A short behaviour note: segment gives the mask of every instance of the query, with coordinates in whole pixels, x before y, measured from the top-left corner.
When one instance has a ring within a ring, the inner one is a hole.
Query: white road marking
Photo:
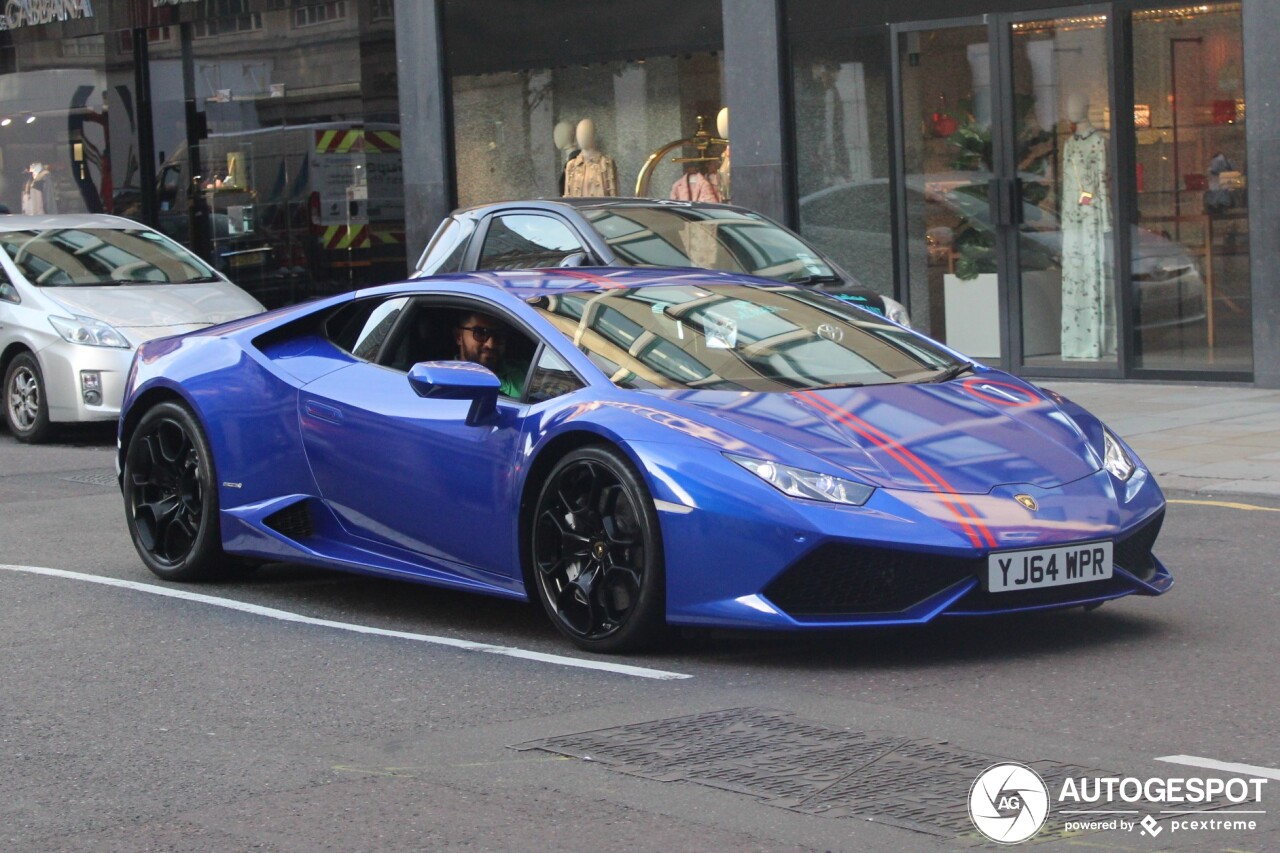
[[[1174,504],[1195,505],[1217,507],[1247,511],[1280,512],[1280,508],[1266,507],[1243,503],[1211,500],[1173,499],[1168,499],[1167,503]]]
[[[563,666],[603,671],[635,677],[662,680],[687,679],[692,675],[647,668],[550,654],[453,638],[403,632],[304,616],[300,614],[229,599],[119,579],[43,567],[0,564],[0,570],[48,576],[112,586],[172,598],[196,602],[289,622],[446,646],[467,651],[482,652]]]
[[[1235,773],[1254,777],[1280,780],[1280,769],[1237,763],[1225,762],[1203,757],[1184,755],[1170,755],[1172,756],[1156,757],[1155,760]]]

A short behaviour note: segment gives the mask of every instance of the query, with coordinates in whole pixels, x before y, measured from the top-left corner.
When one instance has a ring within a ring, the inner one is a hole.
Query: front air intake
[[[766,587],[763,594],[775,605],[795,618],[830,617],[844,615],[882,614],[902,612],[967,578],[975,577],[986,562],[980,559],[946,557],[930,554],[855,546],[843,543],[826,543],[794,563]]]

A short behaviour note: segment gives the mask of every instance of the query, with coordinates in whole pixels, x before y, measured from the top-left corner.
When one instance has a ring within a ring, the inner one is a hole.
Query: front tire
[[[217,486],[208,441],[196,417],[184,405],[164,401],[146,412],[130,439],[123,466],[123,483],[127,522],[134,545],[146,566],[160,578],[171,581],[209,580],[225,574],[231,565],[221,548]]]
[[[577,646],[588,651],[609,653],[634,650],[654,642],[665,626],[665,571],[659,526],[653,502],[644,483],[624,455],[610,448],[591,445],[569,453],[555,465],[539,493],[532,520],[530,550],[534,582],[543,605],[556,628]]]
[[[3,403],[8,427],[16,439],[25,443],[40,443],[49,439],[53,431],[48,412],[48,405],[42,373],[38,363],[33,355],[24,352],[16,356],[9,365],[4,377]]]

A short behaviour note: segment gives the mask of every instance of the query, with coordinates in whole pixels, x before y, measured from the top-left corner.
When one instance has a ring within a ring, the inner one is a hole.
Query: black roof
[[[459,209],[453,213],[482,213],[494,210],[509,208],[525,208],[544,209],[569,208],[577,210],[586,209],[619,208],[671,208],[716,209],[729,210],[742,213],[749,213],[749,209],[731,205],[650,198],[613,197],[586,198],[581,197],[520,199],[486,203]]]

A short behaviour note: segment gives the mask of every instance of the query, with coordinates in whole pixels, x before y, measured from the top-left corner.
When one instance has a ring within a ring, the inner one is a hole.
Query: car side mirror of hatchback
[[[496,413],[496,403],[501,383],[497,376],[484,366],[468,362],[456,361],[435,361],[415,363],[408,375],[408,382],[418,396],[429,399],[450,400],[471,400],[471,405],[466,420],[467,426],[475,426],[489,421]]]
[[[19,296],[16,288],[9,277],[6,271],[0,268],[0,300],[12,302],[20,302]]]

